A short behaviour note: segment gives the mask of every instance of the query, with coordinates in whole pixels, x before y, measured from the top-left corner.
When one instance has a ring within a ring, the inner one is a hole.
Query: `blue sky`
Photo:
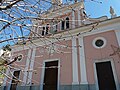
[[[110,18],[110,15],[109,10],[111,5],[113,7],[115,12],[116,12],[117,16],[120,16],[120,0],[84,0],[85,2],[85,6],[86,12],[89,16],[90,14],[90,17],[95,18],[106,15],[107,16]],[[68,2],[73,1],[75,0],[63,0],[63,2],[67,2],[66,1]],[[98,2],[102,2],[102,4],[100,3]],[[81,0],[77,0],[79,1]]]
[[[95,16],[95,18],[106,15],[107,16],[110,18],[110,12],[109,14],[110,6],[112,6],[113,7],[115,12],[117,15],[118,16],[120,16],[120,0],[96,0],[92,1],[90,0],[86,0],[85,2],[85,6],[86,12],[89,16],[90,14],[90,17],[94,18]],[[100,3],[98,2],[102,2],[102,4]]]

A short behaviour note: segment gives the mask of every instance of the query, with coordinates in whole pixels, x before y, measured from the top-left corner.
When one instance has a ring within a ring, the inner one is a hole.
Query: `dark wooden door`
[[[14,74],[11,85],[10,90],[16,90],[17,84],[18,84],[18,80],[20,72],[21,71],[14,71],[14,72],[13,76]]]
[[[43,90],[57,90],[58,78],[58,61],[54,61],[50,62],[46,62],[45,65],[46,68],[45,69],[44,81]]]
[[[111,62],[109,61],[105,62],[96,63],[96,67],[97,73],[98,82],[99,90],[116,90],[116,87],[114,78],[112,69],[111,64]]]

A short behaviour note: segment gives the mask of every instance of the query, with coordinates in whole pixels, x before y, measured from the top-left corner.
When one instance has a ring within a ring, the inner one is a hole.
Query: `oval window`
[[[23,57],[23,55],[22,54],[18,55],[18,57],[17,62],[21,62]]]
[[[96,48],[101,48],[105,47],[106,43],[106,39],[102,37],[98,37],[94,39],[93,42],[93,46]]]

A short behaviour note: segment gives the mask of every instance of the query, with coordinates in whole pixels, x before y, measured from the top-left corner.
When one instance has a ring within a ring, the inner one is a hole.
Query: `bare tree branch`
[[[22,0],[18,0],[11,2],[9,5],[5,6],[0,6],[0,10],[6,10],[11,8],[12,6],[21,1],[24,1]],[[0,0],[0,4],[2,1],[3,0]]]

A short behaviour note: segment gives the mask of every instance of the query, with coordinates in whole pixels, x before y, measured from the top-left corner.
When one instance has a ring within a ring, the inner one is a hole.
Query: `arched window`
[[[48,23],[46,26],[46,33],[45,34],[47,35],[50,29],[50,25]]]
[[[70,28],[69,27],[69,18],[67,16],[66,21],[66,29]]]
[[[45,31],[45,27],[43,27],[42,33],[42,37],[44,35]]]
[[[58,28],[58,24],[57,26],[58,22],[55,21],[53,24],[53,29],[54,33],[57,32]]]
[[[62,21],[61,30],[64,30],[65,29],[65,25],[64,27],[65,24],[65,21]]]
[[[55,32],[57,32],[58,25],[56,23]]]

